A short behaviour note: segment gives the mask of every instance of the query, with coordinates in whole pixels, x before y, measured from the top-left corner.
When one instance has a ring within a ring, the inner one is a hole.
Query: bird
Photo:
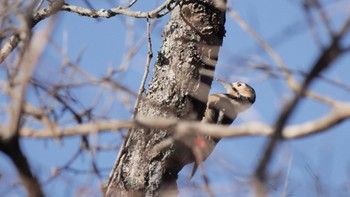
[[[207,106],[202,122],[221,125],[225,125],[229,126],[236,118],[238,114],[246,110],[252,106],[256,99],[256,95],[255,91],[252,87],[247,84],[243,82],[238,82],[228,83],[222,80],[218,79],[218,81],[224,86],[228,93],[223,93],[213,94],[209,95],[208,99]],[[194,176],[199,164],[201,164],[211,153],[221,138],[212,137],[208,136],[198,136],[193,137],[193,144],[192,149],[195,160],[193,168],[190,179]]]

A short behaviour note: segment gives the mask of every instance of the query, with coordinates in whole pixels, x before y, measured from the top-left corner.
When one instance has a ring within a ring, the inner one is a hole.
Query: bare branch
[[[67,3],[62,6],[62,10],[64,11],[73,12],[78,14],[82,16],[86,16],[94,18],[101,17],[105,18],[109,18],[118,15],[123,15],[138,18],[159,18],[165,15],[171,11],[170,5],[175,1],[173,0],[167,0],[161,5],[155,9],[149,12],[133,11],[126,9],[133,5],[136,2],[133,2],[129,5],[125,7],[118,7],[107,10],[103,9],[97,10],[89,9],[76,6],[67,4]]]
[[[53,3],[45,8],[40,10],[36,12],[35,13],[29,21],[31,21],[30,26],[30,28],[33,28],[36,24],[42,20],[46,19],[48,17],[53,15],[59,11],[64,2],[63,0],[56,0],[58,1],[53,1]],[[7,57],[17,46],[21,40],[20,37],[20,32],[18,32],[10,37],[5,44],[1,47],[0,52],[0,63],[2,63]]]
[[[100,121],[93,123],[87,123],[64,129],[62,128],[58,130],[58,132],[52,132],[45,129],[43,130],[39,130],[24,128],[21,131],[21,137],[40,138],[51,138],[57,135],[53,133],[60,133],[57,136],[66,137],[80,135],[87,135],[93,133],[119,130],[124,128],[126,129],[138,127],[158,128],[165,129],[171,129],[175,134],[176,138],[180,138],[189,134],[193,134],[193,132],[197,132],[199,134],[217,137],[236,137],[260,135],[263,136],[271,136],[274,128],[263,123],[249,123],[233,127],[228,127],[219,125],[209,124],[199,122],[185,121],[181,121],[174,119],[165,119],[160,121],[160,119],[138,118],[136,120],[126,121]],[[285,127],[282,132],[282,139],[293,139],[300,138],[316,134],[327,130],[337,125],[341,122],[350,119],[350,103],[342,103],[338,102],[331,112],[322,118],[301,124]]]
[[[291,74],[287,67],[281,58],[264,39],[261,38],[258,33],[255,32],[253,28],[248,25],[239,15],[239,14],[231,9],[228,8],[228,12],[231,17],[235,20],[236,20],[239,25],[245,30],[252,35],[252,37],[256,39],[258,42],[266,51],[270,56],[276,63],[279,68],[283,71],[284,71],[285,76],[290,83],[295,83],[297,82],[293,79]]]
[[[283,135],[283,129],[287,121],[292,113],[295,109],[300,100],[304,95],[312,81],[323,71],[330,67],[337,58],[343,54],[340,46],[344,36],[350,28],[350,18],[348,18],[343,25],[338,33],[334,36],[331,44],[325,49],[323,51],[312,67],[301,86],[297,90],[294,97],[286,106],[281,113],[279,117],[276,122],[274,130],[274,135],[271,140],[266,149],[263,158],[260,163],[256,170],[256,174],[260,180],[265,180],[265,171],[267,166],[270,161],[275,147]]]
[[[292,76],[290,71],[279,56],[241,17],[235,12],[230,9],[227,9],[231,17],[236,20],[239,25],[253,36],[266,51],[277,64],[280,69],[285,73],[285,77],[287,81],[288,87],[295,92],[295,96],[284,109],[276,122],[275,132],[274,136],[266,149],[265,154],[258,167],[256,171],[257,177],[263,180],[265,177],[265,170],[267,165],[270,160],[273,151],[276,144],[279,139],[283,138],[283,128],[293,110],[298,103],[300,98],[304,96],[305,94],[313,98],[333,106],[334,102],[330,99],[326,98],[316,94],[307,89],[308,87],[315,77],[318,76],[324,70],[331,65],[334,60],[342,54],[342,50],[340,47],[340,43],[345,34],[349,28],[350,19],[347,19],[340,31],[336,34],[331,33],[332,38],[333,42],[326,48],[315,63],[312,69],[305,78],[304,82],[300,85]],[[324,20],[325,15],[322,16]],[[328,23],[324,21],[326,24]]]
[[[20,147],[18,138],[12,138],[10,139],[5,141],[1,140],[0,143],[0,150],[6,154],[11,160],[14,164],[18,172],[19,177],[27,193],[27,196],[32,197],[40,197],[44,196],[39,183],[36,177],[32,174],[30,166],[28,161],[22,151]]]
[[[52,31],[54,25],[50,25],[44,33],[37,32],[31,40],[30,31],[26,32],[23,54],[19,53],[17,62],[18,72],[15,72],[9,82],[4,86],[9,87],[5,91],[9,92],[8,96],[11,96],[11,106],[9,115],[10,119],[7,127],[6,127],[1,130],[0,141],[0,150],[4,152],[12,161],[15,165],[22,183],[26,190],[28,196],[33,197],[38,197],[43,196],[40,184],[37,179],[32,173],[29,163],[22,151],[19,142],[19,134],[21,127],[21,122],[25,108],[36,113],[39,112],[25,103],[27,88],[33,73],[47,42],[48,36]]]
[[[125,128],[132,128],[136,125],[131,121],[96,121],[98,122],[94,122],[82,124],[75,126],[67,128],[56,128],[56,131],[51,131],[46,129],[38,130],[30,128],[22,128],[21,131],[21,137],[43,138],[62,137],[74,136],[79,135],[87,135],[100,132],[108,131],[112,131],[119,130]]]
[[[152,47],[151,36],[150,34],[151,30],[151,25],[148,18],[147,19],[147,29],[148,49],[148,54],[147,58],[143,77],[140,86],[137,96],[132,117],[133,121],[136,118],[142,96],[145,90],[145,84],[149,73],[149,69],[152,57],[153,57]],[[109,194],[112,186],[111,187],[112,180],[116,177],[113,177],[113,176],[119,165],[122,165],[121,161],[123,160],[122,151],[129,142],[129,133],[130,135],[129,131],[128,133],[124,140],[118,155],[116,159],[113,167],[109,176],[109,177],[106,189],[106,194]]]
[[[145,67],[144,73],[140,86],[137,96],[137,100],[136,100],[134,108],[133,117],[134,117],[137,115],[139,104],[141,100],[142,94],[144,93],[145,89],[145,85],[149,72],[150,63],[153,56],[152,47],[151,37],[150,32],[150,25],[151,25],[148,18],[147,19],[147,30],[148,48],[148,54]]]
[[[114,8],[107,10],[102,9],[98,10],[99,11],[80,7],[68,4],[63,1],[65,0],[60,0],[58,1],[54,1],[47,7],[36,12],[35,13],[32,18],[31,28],[35,26],[39,22],[44,19],[55,14],[56,13],[61,10],[63,11],[67,11],[76,13],[82,16],[87,16],[95,18],[98,17],[110,18],[116,15],[123,15],[138,18],[159,18],[167,14],[174,8],[170,5],[175,1],[173,0],[168,0],[154,10],[147,12],[133,11],[126,9],[133,5],[136,1],[127,6]],[[0,52],[0,63],[2,63],[6,58],[17,46],[20,41],[20,33],[16,33],[10,37],[6,43],[1,47]]]

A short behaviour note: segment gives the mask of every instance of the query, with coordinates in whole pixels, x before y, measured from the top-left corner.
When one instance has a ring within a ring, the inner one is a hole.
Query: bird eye
[[[238,83],[237,86],[239,87],[243,84],[240,83]]]

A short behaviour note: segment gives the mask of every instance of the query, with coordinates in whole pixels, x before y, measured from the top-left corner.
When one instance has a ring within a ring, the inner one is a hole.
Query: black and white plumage
[[[241,82],[227,83],[220,80],[219,82],[223,84],[227,91],[224,95],[223,93],[209,95],[207,107],[205,114],[201,122],[208,123],[226,125],[230,125],[235,119],[239,113],[246,110],[255,102],[256,96],[254,89],[246,83]],[[207,136],[196,136],[195,139],[193,149],[196,160],[193,169],[191,177],[193,176],[199,164],[205,160],[211,153],[221,138],[215,138]]]
[[[247,84],[242,82],[236,82],[229,84],[225,82],[221,82],[227,90],[227,94],[213,94],[209,96],[208,101],[208,105],[204,116],[202,122],[218,124],[229,125],[233,122],[239,113],[244,111],[250,107],[255,101],[256,96],[254,89]]]

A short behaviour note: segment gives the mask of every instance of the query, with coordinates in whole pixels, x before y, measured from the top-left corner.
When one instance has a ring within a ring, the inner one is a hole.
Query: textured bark
[[[220,8],[210,0],[198,0],[194,1],[183,1],[173,9],[170,19],[163,32],[163,43],[154,68],[155,75],[150,82],[148,90],[140,103],[138,116],[169,118],[176,118],[188,120],[200,120],[203,116],[206,107],[206,103],[219,51],[225,32],[224,26],[225,20],[225,8]],[[112,192],[117,196],[157,196],[170,195],[170,190],[177,194],[176,185],[177,175],[184,165],[194,161],[190,150],[182,142],[176,142],[169,147],[157,152],[152,149],[159,143],[171,136],[171,130],[140,128],[129,131],[129,136],[120,160],[117,164],[118,168],[113,173],[112,185],[116,188]]]

